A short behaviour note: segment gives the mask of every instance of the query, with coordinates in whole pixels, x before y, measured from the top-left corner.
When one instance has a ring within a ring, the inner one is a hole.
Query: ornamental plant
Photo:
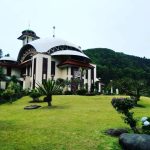
[[[9,101],[11,104],[13,101],[13,99],[15,92],[13,89],[9,89],[9,88],[5,90],[2,94],[2,98],[4,98],[4,100]]]
[[[150,134],[150,117],[142,117],[141,119],[142,125],[142,129],[143,133],[148,134]]]
[[[111,102],[112,105],[118,113],[120,113],[124,115],[122,118],[123,118],[125,123],[129,125],[134,132],[135,133],[139,133],[139,132],[136,126],[137,125],[137,121],[138,120],[134,119],[133,115],[134,113],[130,111],[131,109],[135,107],[135,101],[129,98],[113,98]]]
[[[41,95],[36,89],[32,89],[30,95],[29,95],[33,100],[33,102],[39,102],[39,98]]]
[[[37,87],[38,92],[42,95],[45,95],[45,99],[44,97],[45,100],[48,104],[48,106],[52,106],[51,101],[52,103],[52,95],[56,94],[57,93],[61,90],[62,90],[63,86],[62,83],[56,83],[56,81],[54,80],[50,80],[50,79],[46,81],[44,80],[42,84],[37,84],[38,88]]]

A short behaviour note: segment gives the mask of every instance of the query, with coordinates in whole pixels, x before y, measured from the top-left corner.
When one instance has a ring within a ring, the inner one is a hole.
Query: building
[[[90,58],[83,53],[80,47],[69,42],[64,40],[53,37],[54,38],[47,38],[41,39],[37,36],[35,32],[30,30],[25,30],[19,38],[17,39],[22,40],[23,44],[23,45],[19,52],[17,60],[12,59],[14,58],[8,57],[4,57],[0,59],[0,66],[3,67],[4,71],[8,78],[13,75],[17,76],[20,81],[20,82],[23,87],[23,89],[27,89],[28,88],[32,89],[36,87],[36,83],[41,84],[43,80],[52,79],[57,80],[55,79],[61,78],[67,80],[72,80],[75,78],[80,78],[88,90],[89,91],[91,90],[91,86],[96,80],[97,82],[96,73],[96,65],[90,63]],[[6,88],[6,83],[4,80],[1,87],[4,89]],[[71,86],[70,89],[71,91]]]

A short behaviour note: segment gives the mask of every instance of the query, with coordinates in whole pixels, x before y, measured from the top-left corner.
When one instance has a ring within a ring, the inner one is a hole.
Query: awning
[[[72,66],[86,68],[93,68],[95,67],[91,65],[91,64],[79,61],[71,59],[69,59],[65,61],[60,63],[59,65],[58,63],[58,67],[63,67]]]

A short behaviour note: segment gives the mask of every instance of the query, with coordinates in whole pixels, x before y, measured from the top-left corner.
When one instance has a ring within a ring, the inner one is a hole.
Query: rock
[[[122,146],[123,150],[150,150],[150,135],[142,134],[135,134],[123,133],[119,138],[119,144]]]
[[[113,136],[119,136],[123,133],[128,133],[128,131],[127,130],[122,128],[117,128],[119,129],[109,129],[104,132],[107,134]]]
[[[32,105],[24,107],[24,109],[28,110],[35,109],[36,109],[42,106],[39,105]]]

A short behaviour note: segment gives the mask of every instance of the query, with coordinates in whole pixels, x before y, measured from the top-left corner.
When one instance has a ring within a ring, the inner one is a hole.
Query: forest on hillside
[[[128,55],[127,55],[123,53],[116,52],[110,49],[104,48],[97,48],[93,49],[90,49],[84,50],[84,53],[91,58],[92,63],[95,63],[97,66],[97,77],[100,77],[103,83],[107,84],[111,81],[109,80],[118,80],[124,78],[128,78],[136,80],[146,80],[147,83],[150,83],[150,59],[142,58],[136,56]]]

